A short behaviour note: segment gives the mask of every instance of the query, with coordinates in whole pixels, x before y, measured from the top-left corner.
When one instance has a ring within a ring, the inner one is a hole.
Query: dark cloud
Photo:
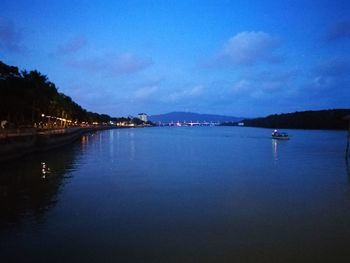
[[[350,21],[348,20],[344,21],[340,21],[331,25],[326,33],[326,40],[331,41],[343,39],[350,39]]]
[[[21,43],[22,41],[22,34],[21,32],[11,20],[0,18],[0,48],[8,51],[13,52],[19,53],[23,51],[25,49],[24,48]]]

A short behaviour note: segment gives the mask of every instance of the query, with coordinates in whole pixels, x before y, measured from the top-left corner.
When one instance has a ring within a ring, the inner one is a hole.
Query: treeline
[[[0,107],[0,121],[4,120],[16,127],[31,127],[46,120],[44,116],[54,116],[60,119],[70,120],[73,123],[80,123],[84,122],[89,123],[107,123],[110,121],[122,121],[131,122],[135,120],[128,118],[113,118],[106,114],[101,114],[90,112],[86,110],[76,103],[68,96],[59,92],[55,84],[50,81],[47,77],[36,70],[28,71],[19,71],[18,67],[7,65],[0,61],[0,92],[1,96]]]
[[[285,114],[280,114],[270,115],[264,118],[246,119],[242,120],[245,126],[257,127],[270,128],[311,129],[334,129],[339,130],[348,128],[348,124],[344,117],[350,114],[350,109],[334,109],[330,110],[308,111],[289,113]],[[227,123],[223,125],[238,125],[238,123]]]

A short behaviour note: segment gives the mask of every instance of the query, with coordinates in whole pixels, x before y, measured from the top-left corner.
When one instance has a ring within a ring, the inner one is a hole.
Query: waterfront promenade
[[[29,136],[33,136],[39,134],[57,134],[68,133],[72,131],[74,131],[78,129],[86,129],[82,127],[70,127],[68,128],[63,128],[43,129],[28,128],[10,129],[6,129],[0,130],[0,139],[4,139],[14,137]]]
[[[0,162],[12,160],[34,152],[49,150],[69,144],[78,139],[84,133],[107,129],[126,128],[129,127],[109,126],[94,126],[80,126],[64,128],[38,129],[33,128],[15,129],[2,129],[0,133]]]

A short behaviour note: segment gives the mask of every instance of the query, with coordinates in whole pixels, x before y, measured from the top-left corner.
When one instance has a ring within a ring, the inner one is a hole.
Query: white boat
[[[272,139],[287,140],[289,140],[289,135],[287,133],[283,132],[279,132],[276,130],[275,129],[272,133]]]

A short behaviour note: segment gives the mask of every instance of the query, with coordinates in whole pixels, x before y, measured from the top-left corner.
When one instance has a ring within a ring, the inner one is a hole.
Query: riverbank
[[[60,129],[46,130],[30,130],[24,132],[12,133],[8,133],[5,135],[0,137],[0,162],[10,161],[35,152],[45,151],[60,147],[66,145],[75,141],[84,133],[102,130],[111,129],[121,128],[122,127],[104,126],[100,126],[98,127],[77,127]]]
[[[245,119],[239,122],[233,123],[223,123],[222,126],[241,126],[254,127],[276,129],[276,128],[283,129],[297,129],[320,130],[348,130],[348,122],[343,118],[350,114],[350,109],[334,109],[330,110],[308,111],[270,115],[266,117],[260,118],[249,119]]]

